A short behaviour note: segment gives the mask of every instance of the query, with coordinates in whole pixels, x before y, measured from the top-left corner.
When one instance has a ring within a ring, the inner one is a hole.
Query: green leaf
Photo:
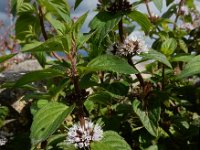
[[[83,0],[76,0],[74,10],[78,7]]]
[[[166,5],[168,6],[175,0],[166,0]]]
[[[112,98],[111,94],[107,93],[109,92],[103,91],[99,91],[101,92],[97,92],[91,95],[87,98],[87,101],[93,101],[94,103],[101,104],[107,106],[109,104],[111,104],[111,100]]]
[[[46,8],[46,10],[50,12],[59,18],[59,19],[62,18],[62,20],[68,23],[71,23],[70,12],[69,14],[70,10],[70,7],[67,2],[66,0],[38,0],[41,5]]]
[[[13,86],[15,87],[19,87],[26,84],[33,82],[42,80],[47,79],[53,78],[56,77],[63,76],[63,73],[57,70],[53,69],[45,69],[43,70],[33,71],[28,73],[24,75],[18,80],[16,82]]]
[[[81,33],[78,34],[78,46],[77,46],[79,50],[92,36],[93,36],[95,32],[91,32],[93,33],[86,34],[84,35]]]
[[[17,13],[19,14],[17,15],[21,15],[25,13],[33,13],[35,10],[35,8],[33,7],[34,6],[28,3],[25,3],[21,4],[21,6],[19,8]]]
[[[126,61],[119,57],[110,55],[102,55],[100,56],[99,56],[95,58],[90,62],[88,64],[86,68],[87,71],[110,71],[119,73],[128,74],[133,74],[137,73],[137,71],[129,65]]]
[[[67,28],[66,30],[65,24],[58,20],[54,17],[50,14],[52,13],[47,13],[45,16],[45,17],[54,28],[58,34],[59,35],[65,35]]]
[[[61,103],[55,102],[51,102],[41,109],[35,114],[31,128],[31,136],[30,134],[32,144],[35,145],[45,140],[56,131],[56,130],[61,124],[64,120],[73,110],[75,106],[68,107],[65,105]]]
[[[178,79],[184,78],[195,75],[200,74],[200,68],[199,70],[200,64],[200,55],[196,56],[192,59],[192,60],[187,63],[185,67],[181,73],[178,77]]]
[[[121,15],[117,14],[111,14],[107,12],[101,12],[97,14],[90,23],[89,25],[92,30],[97,30],[95,35],[93,39],[93,42],[99,44],[102,42],[102,41],[110,31],[112,31],[116,25],[117,25],[121,18]]]
[[[36,32],[31,34],[35,39],[34,35],[35,37],[35,34],[36,33],[39,34],[40,28],[39,19],[35,16],[28,13],[23,13],[25,14],[21,15],[17,18],[15,32],[16,30],[16,35],[19,40],[24,41],[26,39],[27,33],[27,32],[29,33],[30,32],[30,28],[32,28],[32,31]]]
[[[85,21],[87,17],[88,13],[83,14],[80,18],[79,16],[79,18],[72,26],[72,30],[75,37],[76,38],[77,38],[79,31],[80,33],[81,28],[83,25],[83,24]]]
[[[175,50],[177,46],[177,43],[175,39],[173,38],[169,38],[167,39],[162,43],[161,47],[161,51],[164,55],[169,56],[174,53]]]
[[[131,150],[131,148],[125,140],[117,133],[113,131],[105,131],[103,134],[103,139],[101,141],[92,143],[91,146],[91,150]]]
[[[138,11],[135,10],[133,11],[132,12],[128,14],[128,17],[132,19],[132,20],[137,22],[141,27],[144,32],[147,33],[148,33],[152,26],[152,25],[150,21],[146,15]]]
[[[185,42],[181,39],[179,39],[178,42],[179,45],[181,50],[182,50],[186,53],[188,53],[188,48]]]
[[[49,103],[49,101],[45,99],[41,99],[37,101],[35,101],[33,102],[30,108],[31,114],[34,116],[37,112],[38,110],[45,106]]]
[[[10,54],[6,55],[0,57],[0,63],[4,63],[2,62],[6,61],[11,58],[15,56],[16,54],[15,52],[14,54]]]
[[[151,109],[150,107],[148,111],[143,108],[141,102],[139,100],[135,99],[133,102],[133,109],[134,111],[138,116],[143,125],[147,130],[150,134],[156,137],[158,136],[158,122],[160,118],[161,109],[160,107],[156,107],[150,106],[152,107]]]
[[[154,3],[157,8],[161,13],[163,5],[163,0],[153,0]]]
[[[180,62],[178,61],[183,62],[188,62],[192,60],[195,56],[188,54],[190,55],[180,55],[172,57],[171,60],[173,62]]]
[[[166,57],[166,56],[161,53],[156,51],[152,49],[147,53],[142,53],[141,56],[146,59],[152,59],[160,62],[171,68],[172,68],[171,64],[170,63]]]
[[[65,35],[67,36],[58,36],[51,38],[46,41],[42,43],[43,42],[36,42],[29,44],[25,45],[22,49],[23,52],[37,52],[41,51],[45,52],[56,51],[67,51],[67,53],[70,49],[71,45],[71,39],[69,35]]]

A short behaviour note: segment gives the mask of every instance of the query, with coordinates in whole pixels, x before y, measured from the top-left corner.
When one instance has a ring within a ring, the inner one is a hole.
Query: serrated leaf
[[[138,11],[135,10],[133,11],[132,12],[128,14],[128,17],[132,19],[132,20],[137,22],[141,27],[144,32],[147,33],[148,33],[152,26],[152,25],[150,21],[146,15]]]
[[[16,55],[16,53],[11,54],[5,55],[0,57],[0,63],[4,63],[3,62],[8,60]]]
[[[19,8],[17,13],[19,14],[17,15],[20,15],[24,13],[33,13],[35,10],[35,8],[33,7],[34,6],[28,3],[22,3]]]
[[[148,111],[143,108],[141,102],[139,100],[135,99],[133,102],[133,109],[134,111],[138,116],[143,125],[147,130],[150,134],[156,137],[158,136],[158,122],[160,118],[161,108],[159,107],[155,107],[155,108],[152,106],[150,106],[154,108],[148,110]]]
[[[37,34],[41,33],[39,32],[40,30],[39,25],[40,27],[39,20],[36,16],[35,16],[28,13],[24,13],[18,17],[16,22],[15,29],[17,38],[22,41],[26,39],[27,33],[27,32],[29,33],[30,32],[30,28],[31,28],[33,29],[31,30],[36,32],[31,34],[33,34],[37,33]]]
[[[178,42],[179,45],[181,50],[182,50],[186,53],[188,53],[188,48],[185,42],[181,39],[179,39]]]
[[[172,68],[171,64],[170,63],[166,57],[166,56],[161,53],[156,51],[152,49],[147,53],[142,53],[141,56],[146,59],[152,59],[160,62],[171,68]]]
[[[75,106],[68,107],[65,105],[61,103],[55,102],[51,102],[37,112],[33,119],[33,122],[31,128],[31,136],[30,134],[32,144],[35,145],[45,140],[56,131],[56,130],[61,124],[64,120],[73,110]]]
[[[135,69],[130,66],[126,61],[119,57],[110,55],[103,55],[99,56],[95,58],[91,61],[90,61],[85,69],[87,70],[85,71],[110,71],[119,73],[128,74],[133,74],[138,73]]]
[[[184,78],[195,75],[200,74],[200,68],[199,70],[200,64],[200,55],[196,56],[192,59],[192,60],[187,63],[185,67],[181,73],[177,78],[179,79]]]
[[[38,0],[41,5],[46,8],[46,10],[50,12],[56,16],[58,16],[58,18],[62,18],[62,20],[68,23],[71,23],[70,13],[68,12],[70,12],[70,8],[67,2],[68,1],[62,0]]]
[[[117,25],[121,18],[121,15],[117,14],[111,14],[107,12],[101,12],[97,14],[90,23],[89,25],[92,30],[96,30],[96,32],[94,36],[93,42],[99,44],[102,42],[102,41],[110,31],[112,31],[115,26]]]
[[[16,82],[13,86],[15,87],[19,87],[26,84],[33,82],[42,80],[47,79],[53,78],[56,77],[63,76],[63,73],[57,70],[53,69],[42,69],[44,70],[39,70],[30,72],[24,75],[18,80]]]
[[[169,38],[167,39],[162,43],[161,47],[161,51],[164,55],[169,56],[174,53],[175,50],[177,46],[177,43],[175,39],[173,38]]]
[[[64,51],[68,52],[70,50],[71,44],[71,39],[69,35],[65,35],[67,36],[58,36],[51,38],[44,42],[36,42],[29,44],[25,45],[22,49],[23,52],[39,52],[44,51],[42,52],[58,51]]]
[[[91,144],[91,150],[131,150],[131,149],[127,142],[117,133],[113,131],[105,131],[103,134],[103,138],[100,142],[96,142]]]
[[[163,0],[153,0],[154,3],[157,8],[161,13],[163,5]]]

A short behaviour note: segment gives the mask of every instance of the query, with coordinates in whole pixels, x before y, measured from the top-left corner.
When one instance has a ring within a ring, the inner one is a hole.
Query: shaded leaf
[[[147,130],[150,134],[156,137],[158,136],[158,122],[160,118],[160,115],[161,111],[160,107],[156,107],[152,109],[149,109],[148,111],[143,108],[141,102],[139,100],[135,99],[133,102],[133,109],[134,111],[138,116],[143,125]]]
[[[187,63],[185,67],[181,73],[178,77],[178,79],[184,78],[194,75],[200,74],[200,68],[199,70],[200,64],[200,55],[199,55],[197,56],[196,56],[192,59],[190,59],[192,60]]]
[[[133,68],[124,60],[116,56],[108,55],[102,55],[100,56],[99,56],[95,58],[91,61],[90,61],[85,69],[88,71],[110,71],[119,73],[130,74],[134,74],[138,72]]]
[[[32,144],[35,145],[47,139],[50,135],[54,133],[64,120],[73,110],[75,106],[68,107],[65,105],[61,103],[55,102],[51,102],[41,109],[35,114],[31,128],[31,136],[30,134]]]

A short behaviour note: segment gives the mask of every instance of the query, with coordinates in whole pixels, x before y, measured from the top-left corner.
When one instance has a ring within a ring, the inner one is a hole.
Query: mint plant
[[[3,87],[31,89],[31,94],[24,95],[24,100],[29,101],[33,119],[30,131],[31,149],[60,149],[73,150],[78,149],[101,150],[162,149],[197,149],[199,132],[199,63],[199,28],[200,14],[195,5],[196,1],[190,0],[181,0],[177,1],[147,0],[132,1],[124,0],[101,0],[97,2],[96,14],[89,23],[90,32],[83,33],[81,29],[88,15],[88,11],[76,20],[72,19],[70,9],[76,10],[83,0],[76,0],[73,7],[65,0],[18,0],[13,2],[13,10],[16,14],[15,34],[20,44],[22,53],[30,53],[41,65],[43,69],[27,73],[14,83],[4,84]],[[145,35],[144,39],[135,35],[133,31],[139,31]],[[153,13],[152,5],[156,6],[161,15]],[[142,6],[147,10],[147,14],[139,10],[138,6]],[[2,56],[0,60],[9,59],[10,56]],[[143,72],[138,66],[142,65],[146,68]],[[86,55],[79,54],[79,50],[84,50]],[[145,37],[151,39],[151,43],[145,41]],[[36,86],[41,81],[41,87]],[[149,75],[146,79],[145,74]]]

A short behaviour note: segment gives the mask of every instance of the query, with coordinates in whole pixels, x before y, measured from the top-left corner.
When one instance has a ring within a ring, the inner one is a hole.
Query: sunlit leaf
[[[178,77],[178,79],[184,78],[194,75],[200,74],[200,68],[199,70],[200,64],[200,55],[197,56],[192,59],[188,63],[185,67],[181,73]]]
[[[105,131],[103,135],[103,139],[101,141],[92,143],[91,146],[91,150],[131,150],[131,148],[125,140],[117,133],[113,131]]]
[[[133,68],[124,60],[116,56],[108,55],[102,55],[100,56],[99,56],[95,58],[90,62],[88,64],[86,70],[89,71],[110,71],[119,73],[130,74],[134,74],[138,72]]]
[[[166,56],[159,52],[152,49],[147,53],[142,53],[141,56],[146,59],[150,59],[158,61],[162,63],[171,68],[172,68],[171,64],[170,63],[166,57]]]
[[[45,140],[56,131],[56,130],[61,124],[68,115],[73,111],[74,107],[74,105],[70,107],[68,107],[65,105],[61,103],[55,102],[51,102],[41,109],[35,114],[31,128],[31,136],[30,134],[32,144],[35,145]]]
[[[150,28],[151,30],[152,25],[150,21],[146,15],[138,11],[135,10],[133,11],[132,12],[128,14],[128,17],[132,19],[132,20],[137,22],[142,28],[144,31],[145,32],[149,32]]]

